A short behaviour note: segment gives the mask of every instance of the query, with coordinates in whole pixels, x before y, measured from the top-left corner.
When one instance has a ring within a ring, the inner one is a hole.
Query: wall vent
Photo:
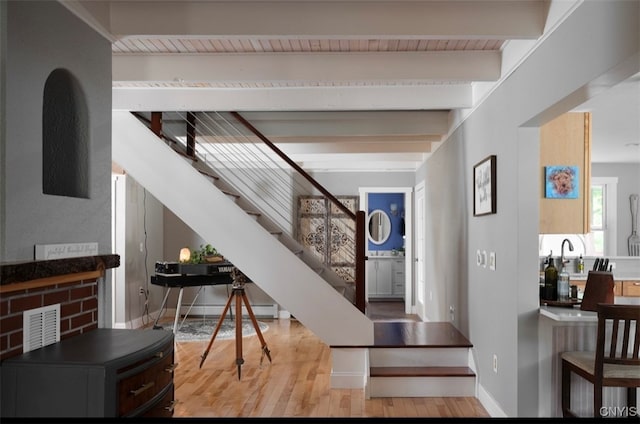
[[[25,311],[23,314],[23,352],[28,352],[60,341],[60,304],[56,304]]]

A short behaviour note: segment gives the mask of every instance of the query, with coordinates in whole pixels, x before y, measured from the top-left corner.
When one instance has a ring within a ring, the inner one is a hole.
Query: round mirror
[[[378,209],[371,212],[368,219],[368,235],[371,242],[377,245],[382,244],[388,240],[391,232],[391,224],[389,216],[382,210]]]

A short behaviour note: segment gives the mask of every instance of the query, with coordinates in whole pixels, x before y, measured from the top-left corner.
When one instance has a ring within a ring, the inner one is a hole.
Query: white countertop
[[[623,280],[627,281],[632,280],[640,280],[640,273],[631,271],[629,272],[615,272],[614,270],[613,275],[614,281],[619,281]],[[570,280],[576,280],[578,281],[583,280],[587,280],[588,273],[578,274],[580,273],[569,273]]]
[[[548,318],[555,321],[572,322],[598,322],[597,313],[593,311],[585,311],[581,310],[579,305],[570,308],[568,307],[563,307],[541,306],[539,310],[541,316]]]
[[[597,313],[594,311],[584,311],[580,309],[580,305],[576,305],[572,307],[568,307],[548,306],[544,305],[539,308],[540,315],[555,321],[570,322],[597,322]],[[621,297],[617,296],[613,299],[615,304],[640,304],[640,297]]]

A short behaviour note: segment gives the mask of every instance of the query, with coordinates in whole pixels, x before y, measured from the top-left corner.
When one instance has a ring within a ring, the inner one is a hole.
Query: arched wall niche
[[[88,109],[85,95],[77,78],[67,69],[58,68],[52,71],[45,82],[43,97],[42,129],[43,127],[42,142],[43,194],[83,198],[89,198],[89,122]]]

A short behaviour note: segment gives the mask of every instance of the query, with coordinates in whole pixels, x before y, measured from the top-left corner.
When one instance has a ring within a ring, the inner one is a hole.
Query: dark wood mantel
[[[50,260],[41,260],[7,263],[0,263],[0,293],[4,293],[33,288],[59,284],[69,281],[101,277],[106,269],[117,268],[120,264],[120,256],[116,254],[101,255]]]

